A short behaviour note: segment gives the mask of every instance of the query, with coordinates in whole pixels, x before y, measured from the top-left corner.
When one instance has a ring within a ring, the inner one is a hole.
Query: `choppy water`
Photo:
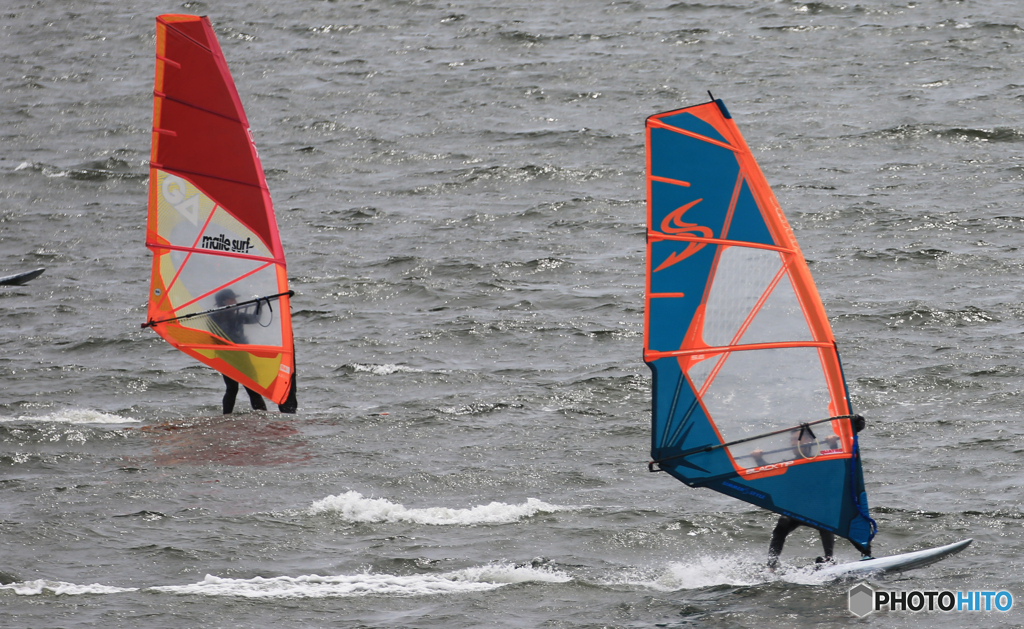
[[[1023,597],[1021,394],[1024,131],[1024,9],[1016,2],[504,2],[274,2],[166,4],[131,0],[47,3],[11,0],[0,22],[0,274],[45,265],[46,273],[26,287],[0,290],[0,625],[26,627],[734,627],[847,625],[957,627],[1020,626],[1022,602],[1009,614],[888,613],[857,621],[846,610],[847,583],[824,583],[802,568],[820,551],[812,531],[794,533],[786,550],[787,569],[773,576],[761,568],[774,517],[712,493],[688,489],[665,475],[648,474],[649,371],[641,361],[644,234],[643,121],[648,114],[704,101],[708,88],[726,101],[791,220],[833,321],[857,409],[870,419],[861,443],[881,555],[974,537],[975,545],[954,559],[885,582],[895,589],[1006,590]],[[271,186],[293,282],[301,412],[218,416],[222,380],[141,328],[150,257],[143,245],[155,15],[171,11],[210,14],[241,93]]]

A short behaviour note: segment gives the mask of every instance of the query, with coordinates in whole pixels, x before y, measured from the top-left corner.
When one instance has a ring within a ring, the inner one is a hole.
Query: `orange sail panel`
[[[829,322],[802,253],[778,203],[738,129],[721,100],[652,116],[647,121],[648,222],[644,358],[653,371],[652,463],[690,486],[707,487],[865,544],[873,534],[844,378]]]
[[[189,15],[163,15],[157,18],[156,60],[153,125],[146,246],[154,253],[146,323],[176,348],[281,405],[293,391],[295,367],[286,263],[267,185],[241,102],[208,18]]]

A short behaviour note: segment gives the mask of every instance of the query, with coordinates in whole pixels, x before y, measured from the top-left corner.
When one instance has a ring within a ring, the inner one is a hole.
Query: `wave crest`
[[[56,595],[77,595],[100,594],[109,594],[136,591],[138,588],[122,588],[98,584],[80,585],[64,582],[39,579],[31,581],[16,583],[5,585],[0,585],[0,591],[9,590],[19,595],[26,596],[42,595],[48,593]]]
[[[0,422],[57,422],[75,424],[109,424],[140,423],[137,419],[85,409],[68,409],[40,416],[29,416],[7,417],[0,416]]]
[[[367,573],[340,576],[258,577],[251,579],[231,579],[207,575],[204,580],[196,584],[183,586],[162,586],[146,588],[151,591],[212,596],[234,596],[248,598],[311,598],[367,596],[371,595],[408,597],[493,590],[507,585],[532,582],[561,583],[570,581],[571,577],[561,572],[549,569],[500,564],[465,569],[437,575],[398,575]]]
[[[528,498],[525,503],[517,505],[495,502],[466,509],[455,509],[444,507],[433,507],[414,509],[383,499],[365,498],[355,490],[336,496],[329,496],[314,503],[308,511],[312,514],[332,513],[352,522],[366,523],[385,522],[404,522],[429,525],[455,525],[500,524],[511,523],[541,513],[552,513],[566,510],[570,508],[546,503],[534,498]]]

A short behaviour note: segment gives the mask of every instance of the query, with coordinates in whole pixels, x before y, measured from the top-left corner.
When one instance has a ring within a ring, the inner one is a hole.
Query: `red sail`
[[[287,398],[294,378],[294,357],[286,267],[268,188],[243,108],[208,18],[188,15],[164,15],[157,18],[156,70],[148,220],[145,244],[154,253],[148,313],[149,324],[173,346],[280,404]]]

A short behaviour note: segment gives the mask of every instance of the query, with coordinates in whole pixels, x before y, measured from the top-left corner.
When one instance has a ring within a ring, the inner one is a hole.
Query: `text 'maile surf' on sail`
[[[690,486],[706,487],[866,545],[876,530],[869,514],[847,389],[830,325],[803,255],[773,193],[721,99],[700,105],[655,115],[647,120],[648,231],[644,358],[653,371],[652,472],[658,467]]]
[[[286,264],[268,189],[242,105],[209,19],[190,15],[163,15],[157,18],[156,59],[153,125],[146,246],[154,253],[146,323],[176,348],[277,403],[294,402],[295,365]]]

